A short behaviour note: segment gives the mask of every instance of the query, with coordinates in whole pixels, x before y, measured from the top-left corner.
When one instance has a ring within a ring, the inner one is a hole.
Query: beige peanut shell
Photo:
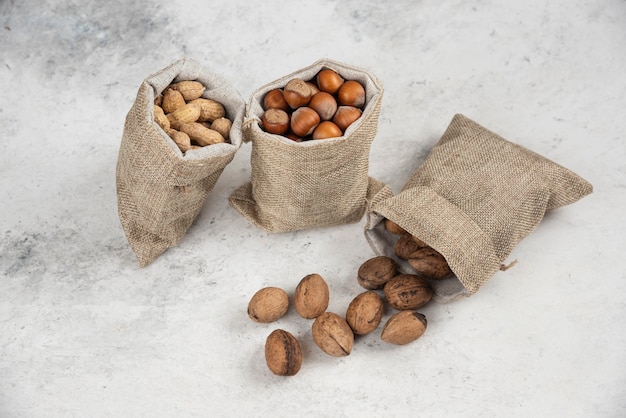
[[[158,106],[159,105],[154,105],[154,118],[156,123],[166,132],[170,129],[170,123],[166,116],[162,107]]]
[[[201,123],[194,122],[190,123],[183,123],[180,127],[180,131],[186,133],[190,137],[192,141],[201,146],[206,146],[225,142],[224,137],[218,132],[204,126]]]
[[[214,100],[203,98],[199,98],[190,101],[189,104],[196,105],[200,107],[200,114],[197,120],[205,122],[212,122],[217,119],[225,117],[225,110],[224,106],[220,103]]]
[[[183,106],[172,112],[167,114],[168,119],[170,120],[170,124],[174,127],[174,121],[177,121],[181,123],[187,123],[196,122],[199,118],[201,114],[201,109],[199,105],[194,103],[188,103]]]
[[[185,106],[186,102],[183,96],[180,92],[168,87],[163,93],[162,107],[165,113],[171,113]]]
[[[179,82],[171,84],[171,89],[180,92],[185,101],[190,101],[201,97],[204,92],[206,88],[203,84],[197,81],[184,80]]]
[[[226,117],[222,117],[214,120],[210,125],[210,129],[214,130],[218,132],[223,136],[226,141],[229,141],[230,135],[230,131],[232,127],[232,121]]]

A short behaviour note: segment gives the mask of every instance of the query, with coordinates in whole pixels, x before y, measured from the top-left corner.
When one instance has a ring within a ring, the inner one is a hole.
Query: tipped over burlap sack
[[[242,142],[241,123],[246,104],[237,91],[221,76],[205,69],[194,60],[182,59],[147,77],[141,84],[134,103],[127,115],[117,162],[116,177],[119,218],[129,243],[142,267],[148,265],[167,249],[178,244],[200,212],[207,198],[227,164],[231,161]],[[197,80],[207,87],[202,97],[216,100],[223,105],[229,118],[233,122],[229,142],[211,145],[182,153],[175,143],[154,121],[154,99],[171,83],[184,80]]]
[[[249,221],[258,227],[273,233],[292,231],[357,222],[364,216],[367,206],[367,199],[371,197],[372,184],[377,182],[368,176],[370,146],[376,135],[383,91],[381,84],[373,74],[357,67],[326,59],[321,59],[311,65],[263,86],[253,93],[247,106],[243,127],[243,141],[252,142],[251,161],[251,180],[233,192],[228,202]],[[357,80],[365,86],[366,102],[361,118],[348,127],[342,137],[329,139],[295,142],[280,135],[269,134],[261,129],[263,112],[262,101],[266,93],[275,88],[283,88],[291,78],[312,79],[323,68],[333,69],[347,80]]]
[[[421,166],[414,173],[397,196],[385,185],[369,203],[365,235],[375,253],[394,257],[394,245],[399,237],[386,232],[383,220],[388,218],[442,254],[453,272],[453,277],[431,281],[435,289],[435,300],[447,302],[476,293],[496,272],[506,269],[505,260],[516,245],[539,225],[546,211],[573,203],[592,192],[592,185],[569,170],[542,156],[506,140],[462,115],[455,115],[447,129]],[[398,259],[401,269],[406,272],[413,271],[407,261]]]

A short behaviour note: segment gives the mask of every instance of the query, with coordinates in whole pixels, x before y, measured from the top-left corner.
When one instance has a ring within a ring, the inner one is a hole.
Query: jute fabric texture
[[[384,230],[383,219],[388,218],[438,251],[444,256],[456,277],[433,282],[438,300],[443,302],[474,294],[498,271],[505,268],[504,262],[516,245],[537,227],[547,211],[573,203],[592,192],[591,184],[564,167],[519,145],[510,142],[462,115],[455,115],[445,132],[421,166],[417,168],[401,191],[395,196],[386,185],[370,200],[365,234],[377,254],[393,255],[393,246],[397,237],[392,237]],[[403,262],[403,269],[410,271],[409,265]]]
[[[230,194],[229,202],[239,213],[256,226],[273,233],[292,231],[357,222],[364,216],[374,181],[368,176],[370,147],[376,135],[383,92],[382,86],[374,75],[360,68],[327,59],[322,59],[309,66],[283,77],[260,88],[252,94],[247,107],[243,127],[243,140],[252,143],[251,158],[251,180]],[[366,87],[366,106],[360,119],[347,128],[343,136],[338,138],[308,141],[298,143],[281,136],[264,132],[261,127],[262,101],[266,93],[275,88],[283,88],[291,78],[313,79],[322,68],[331,68],[347,80],[357,80]]]
[[[142,267],[148,265],[167,249],[178,244],[200,212],[207,198],[227,164],[231,161],[242,143],[241,124],[246,104],[239,94],[222,76],[206,70],[193,60],[181,59],[146,78],[140,86],[135,101],[127,115],[117,161],[116,178],[119,218],[128,241]],[[200,149],[188,151],[183,155],[176,145],[154,121],[154,100],[170,83],[183,80],[196,80],[207,86],[203,96],[223,103],[227,115],[233,122],[229,143],[211,145]]]

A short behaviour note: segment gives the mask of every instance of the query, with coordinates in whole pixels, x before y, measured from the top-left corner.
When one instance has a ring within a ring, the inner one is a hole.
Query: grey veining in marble
[[[106,417],[313,416],[317,417],[394,416],[618,417],[626,415],[625,271],[626,133],[626,0],[527,1],[317,1],[306,3],[271,0],[260,4],[238,0],[205,2],[161,1],[146,2],[51,0],[1,0],[0,5],[0,193],[0,417]],[[227,168],[183,242],[140,270],[120,226],[116,207],[115,167],[125,116],[144,77],[185,55],[224,75],[246,99],[258,87],[326,56],[366,68],[377,75],[385,89],[377,137],[371,149],[371,175],[398,191],[445,129],[454,114],[462,113],[488,128],[573,170],[593,184],[595,192],[581,201],[549,213],[539,227],[512,252],[518,265],[497,275],[473,297],[448,304],[430,304],[422,309],[430,324],[422,339],[403,347],[381,343],[378,332],[358,338],[350,357],[330,358],[313,344],[309,322],[292,310],[275,324],[255,324],[246,317],[247,300],[262,286],[283,286],[291,294],[302,276],[316,271],[328,279],[331,295],[329,309],[343,315],[349,301],[361,290],[355,277],[358,266],[373,254],[363,235],[363,223],[274,235],[257,230],[227,204],[227,197],[250,177],[250,145],[245,143]],[[272,376],[263,360],[265,336],[278,327],[291,331],[303,344],[303,369],[293,378]]]

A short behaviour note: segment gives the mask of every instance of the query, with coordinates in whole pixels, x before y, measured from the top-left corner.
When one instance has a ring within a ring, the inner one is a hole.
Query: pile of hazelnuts
[[[346,80],[334,70],[326,68],[322,69],[312,80],[304,80],[300,78],[293,78],[282,88],[276,88],[266,93],[262,103],[264,112],[262,118],[262,129],[267,132],[284,136],[297,142],[312,140],[341,137],[349,126],[355,121],[360,118],[365,104],[365,88],[361,83],[355,80]]]

